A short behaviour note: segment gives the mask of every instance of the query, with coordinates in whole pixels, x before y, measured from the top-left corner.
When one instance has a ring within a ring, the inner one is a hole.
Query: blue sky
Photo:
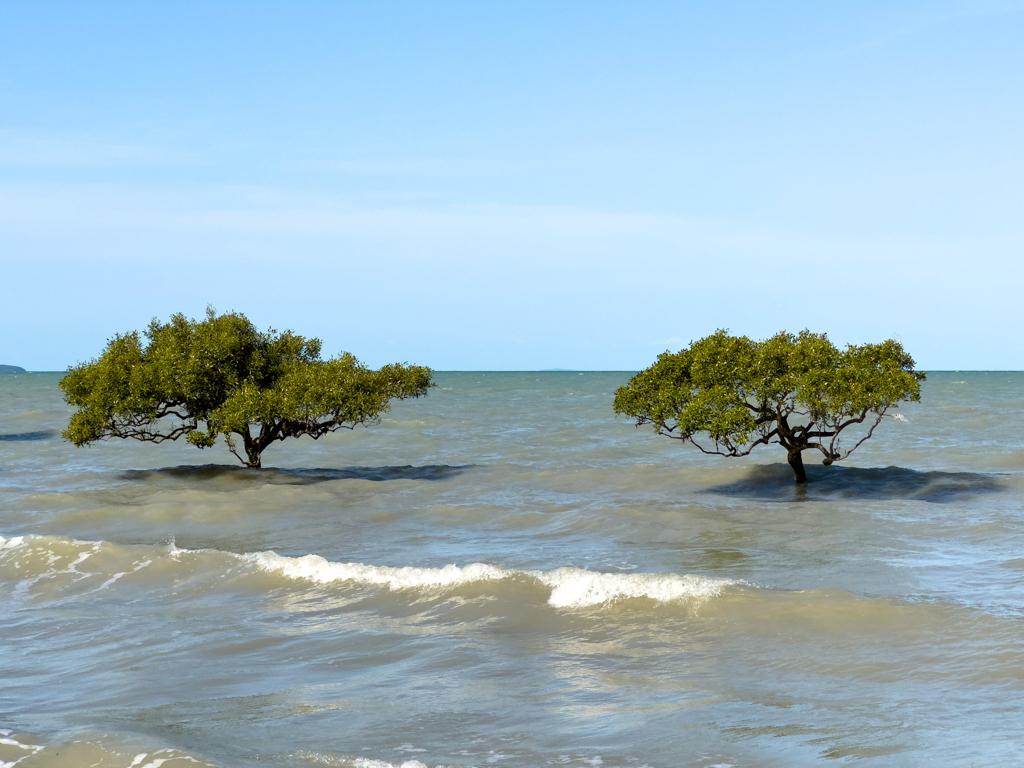
[[[0,362],[53,371],[97,355],[108,337],[180,311],[199,317],[207,305],[244,312],[258,324],[321,337],[327,352],[350,351],[372,365],[407,360],[441,369],[639,369],[658,354],[723,327],[756,337],[808,327],[844,344],[898,337],[924,369],[1024,369],[1020,299],[1024,282],[1024,2],[968,2],[748,3],[0,3]]]

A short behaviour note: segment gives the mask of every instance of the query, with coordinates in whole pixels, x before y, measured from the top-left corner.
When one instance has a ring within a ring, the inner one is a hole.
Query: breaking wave
[[[366,565],[359,563],[335,563],[313,554],[295,558],[281,556],[271,551],[242,556],[264,570],[289,577],[318,583],[345,582],[383,586],[393,590],[406,590],[448,588],[470,583],[522,578],[534,579],[552,590],[548,604],[561,608],[573,608],[593,606],[630,598],[645,598],[661,602],[675,602],[690,599],[706,599],[718,595],[724,587],[739,582],[692,575],[660,574],[628,574],[604,573],[571,567],[564,567],[548,571],[505,569],[482,563],[475,563],[464,566],[448,565],[442,568],[392,567]]]
[[[581,608],[640,598],[662,603],[705,600],[717,596],[725,587],[742,582],[696,575],[607,573],[566,566],[547,571],[508,569],[488,564],[448,565],[440,568],[376,566],[359,563],[333,562],[314,554],[290,558],[271,551],[241,554],[209,550],[178,549],[173,544],[159,547],[123,546],[105,542],[83,542],[59,537],[30,535],[0,539],[0,579],[11,577],[28,585],[62,576],[67,583],[95,582],[97,592],[161,559],[179,561],[184,558],[201,558],[218,576],[241,562],[256,571],[315,584],[345,583],[350,585],[383,587],[393,591],[445,591],[469,584],[506,581],[532,581],[551,591],[546,603],[557,608]],[[80,570],[90,558],[96,571]]]

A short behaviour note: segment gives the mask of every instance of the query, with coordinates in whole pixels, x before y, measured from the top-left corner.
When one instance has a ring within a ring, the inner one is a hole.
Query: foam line
[[[396,590],[424,588],[451,587],[466,583],[506,579],[515,572],[480,563],[475,563],[462,567],[449,565],[439,569],[411,567],[384,567],[353,563],[338,563],[329,561],[317,555],[307,555],[295,558],[281,556],[271,551],[241,556],[246,560],[269,572],[277,572],[290,578],[322,583],[348,581],[370,585],[381,585]]]
[[[12,549],[24,545],[24,536],[19,536],[11,538],[5,538],[0,535],[0,551],[7,549]]]
[[[442,568],[391,567],[366,565],[361,563],[335,563],[313,554],[295,558],[281,556],[271,551],[241,556],[247,561],[266,571],[283,575],[289,578],[323,584],[341,582],[385,586],[393,590],[453,588],[462,584],[518,578],[533,578],[551,590],[548,604],[561,608],[575,608],[599,605],[630,598],[645,598],[664,603],[688,600],[704,600],[718,595],[724,587],[739,582],[692,575],[601,573],[578,568],[564,567],[549,571],[528,571],[505,569],[482,563],[475,563],[464,566],[448,565]]]
[[[646,598],[663,603],[690,600],[705,600],[718,595],[723,587],[738,583],[732,580],[711,578],[693,575],[600,573],[576,568],[560,568],[549,572],[532,572],[540,581],[553,589],[548,604],[557,607],[581,607],[597,605],[630,598]]]
[[[42,571],[30,573],[22,571],[17,589],[23,592],[40,580],[63,574],[71,576],[72,583],[89,578],[97,579],[96,591],[111,588],[123,578],[150,565],[161,556],[176,561],[186,557],[237,559],[257,570],[315,584],[344,583],[383,587],[394,591],[452,589],[466,584],[512,580],[531,580],[550,590],[548,604],[557,608],[579,608],[606,604],[626,599],[644,598],[661,603],[707,600],[720,594],[724,587],[743,582],[695,575],[663,574],[605,573],[572,567],[562,567],[547,571],[507,569],[484,563],[473,563],[462,566],[452,564],[439,568],[377,566],[360,563],[334,562],[313,554],[296,557],[283,556],[271,551],[242,554],[182,549],[172,545],[161,547],[161,555],[150,550],[142,553],[105,542],[87,542],[41,536],[0,538],[0,553],[7,551],[6,557],[18,557],[17,550],[31,542],[30,552],[45,556],[49,551],[49,562],[41,563]],[[82,569],[86,561],[97,566],[93,571]],[[221,569],[226,565],[221,559],[214,568]],[[69,543],[80,550],[67,551]],[[60,555],[51,548],[59,544]]]

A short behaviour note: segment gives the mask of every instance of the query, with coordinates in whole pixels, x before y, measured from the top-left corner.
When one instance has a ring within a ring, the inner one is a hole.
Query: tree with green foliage
[[[113,337],[99,359],[70,368],[60,385],[67,403],[78,408],[62,436],[79,446],[114,437],[157,443],[182,437],[199,448],[211,447],[222,434],[230,451],[248,467],[260,467],[262,452],[274,441],[306,435],[316,439],[330,432],[378,422],[393,400],[424,396],[433,385],[430,368],[397,363],[372,371],[347,352],[328,360],[320,360],[321,342],[291,333],[261,332],[240,313],[217,314],[208,308],[205,320],[195,321],[177,313],[168,324],[153,319],[143,339],[137,331]]]
[[[902,401],[918,402],[925,374],[914,370],[914,361],[895,340],[838,349],[824,335],[803,331],[796,336],[784,332],[760,343],[721,330],[676,353],[664,352],[652,365],[615,392],[614,412],[635,418],[637,426],[651,424],[656,433],[693,444],[704,453],[733,457],[745,456],[758,446],[777,442],[785,449],[798,484],[807,482],[802,456],[804,450],[820,450],[825,466],[846,458],[872,435],[891,407]],[[841,445],[841,433],[857,424],[868,426],[848,448]]]

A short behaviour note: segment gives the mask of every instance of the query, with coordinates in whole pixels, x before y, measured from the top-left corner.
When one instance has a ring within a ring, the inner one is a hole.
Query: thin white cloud
[[[287,189],[258,187],[137,187],[110,184],[24,183],[0,183],[0,234],[21,239],[64,237],[81,242],[102,242],[106,237],[216,239],[224,237],[267,238],[293,242],[348,243],[371,247],[386,243],[411,252],[428,252],[444,261],[460,260],[464,254],[475,258],[482,246],[491,252],[514,253],[527,260],[555,252],[570,266],[585,263],[596,256],[621,259],[624,274],[656,253],[659,259],[688,261],[695,272],[731,275],[731,279],[812,286],[810,298],[838,290],[845,278],[862,285],[884,282],[914,269],[944,270],[963,264],[975,272],[979,265],[1012,257],[1024,243],[1024,231],[986,238],[934,238],[903,236],[844,238],[724,219],[703,219],[670,214],[552,205],[364,206],[342,196]],[[104,258],[117,259],[116,250]]]
[[[16,339],[18,323],[26,323],[25,361],[35,348],[61,350],[59,360],[81,359],[104,334],[182,309],[196,314],[210,301],[221,309],[261,307],[260,324],[314,328],[333,349],[383,350],[394,357],[431,357],[438,368],[521,367],[637,368],[666,347],[675,349],[720,327],[757,337],[806,327],[827,332],[837,343],[870,341],[900,333],[915,353],[939,350],[919,362],[928,367],[1022,367],[1024,348],[1015,340],[997,342],[987,329],[1013,326],[1016,298],[1024,287],[1024,233],[969,239],[911,237],[841,238],[746,222],[692,218],[671,214],[564,206],[510,206],[366,207],[340,196],[276,188],[238,187],[133,187],[125,185],[26,184],[0,183],[0,272],[14,289],[1,313]],[[76,313],[89,306],[76,327],[81,347],[64,340],[65,326],[47,329],[35,308],[54,305]]]

